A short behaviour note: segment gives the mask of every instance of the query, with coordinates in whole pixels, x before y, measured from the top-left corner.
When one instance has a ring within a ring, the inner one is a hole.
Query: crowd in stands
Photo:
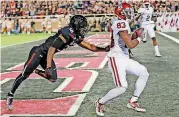
[[[11,1],[2,0],[1,3],[1,17],[6,17],[25,16],[40,16],[51,15],[70,14],[112,14],[116,5],[118,4],[118,1],[104,0],[95,1],[95,0],[88,1],[78,0],[74,1],[68,0],[62,0],[54,1],[56,0],[51,1],[47,0],[46,1],[40,0],[27,0],[17,1],[9,0]],[[179,11],[179,1],[175,0],[166,1],[160,0],[153,1],[154,2],[150,2],[153,4],[155,11],[156,12],[163,12],[167,11],[170,12],[174,12]],[[137,10],[140,6],[141,4],[140,0],[132,0],[134,1],[129,1],[134,9],[135,12],[137,12]]]
[[[18,18],[22,19],[26,19],[25,22],[28,22],[27,23],[23,25],[28,25],[28,27],[34,27],[31,22],[28,19],[33,19],[35,15],[35,17],[44,18],[50,15],[63,15],[63,19],[61,18],[57,19],[58,21],[58,25],[62,24],[63,20],[66,20],[66,15],[85,14],[83,15],[92,14],[113,14],[114,10],[114,9],[118,3],[118,0],[101,0],[97,1],[93,0],[72,0],[74,1],[68,0],[57,0],[59,1],[53,0],[54,1],[46,0],[17,0],[19,1],[12,0],[8,1],[4,0],[1,0],[1,18],[7,18],[2,21],[11,22],[12,24],[11,18],[14,22],[11,27],[17,28],[18,24],[20,29],[19,31],[23,32],[21,28],[23,24],[19,23],[19,22]],[[175,0],[166,0],[168,1],[160,0],[150,0],[154,9],[155,13],[162,14],[168,12],[179,12],[179,1]],[[111,16],[112,17],[108,17],[104,16],[99,18],[93,18],[88,20],[89,24],[89,27],[90,31],[109,31],[109,28],[115,18]],[[135,13],[137,13],[139,7],[140,9],[142,1],[143,0],[127,0],[129,4],[130,3],[133,8]],[[50,21],[45,20],[44,26],[45,25],[49,24],[50,26]],[[11,23],[7,26],[4,24],[1,25],[6,27],[6,28],[10,27]],[[35,32],[35,28],[30,32]],[[64,22],[63,25],[67,25]]]

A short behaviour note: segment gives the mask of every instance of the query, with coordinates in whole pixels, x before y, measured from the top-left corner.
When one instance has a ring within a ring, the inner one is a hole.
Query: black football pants
[[[29,75],[38,67],[39,63],[44,70],[46,69],[47,57],[47,55],[44,55],[38,47],[33,47],[30,52],[29,55],[28,59],[25,64],[24,67],[23,71],[22,72],[15,80],[13,84],[12,88],[10,92],[12,94],[14,94],[16,90],[22,82],[23,81],[29,77]],[[51,80],[53,81],[53,82],[57,80],[57,77],[56,66],[54,62],[55,61],[52,61],[52,65],[51,66],[53,69],[53,76]]]

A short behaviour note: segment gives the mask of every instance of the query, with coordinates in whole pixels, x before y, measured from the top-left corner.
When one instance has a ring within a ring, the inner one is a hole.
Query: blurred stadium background
[[[23,116],[25,111],[30,116],[34,115],[29,110],[13,110],[12,112],[8,112],[5,108],[4,104],[7,92],[9,91],[16,75],[6,76],[3,74],[21,71],[21,69],[13,69],[13,67],[22,64],[27,59],[29,50],[35,45],[37,45],[41,43],[60,28],[66,26],[69,22],[70,17],[76,14],[81,14],[87,17],[89,25],[89,31],[87,36],[87,40],[95,44],[104,43],[110,43],[110,27],[115,19],[115,15],[113,13],[115,7],[118,3],[118,0],[70,0],[16,0],[18,1],[12,0],[7,1],[5,0],[1,0],[1,17],[0,21],[1,41],[1,115]],[[144,114],[133,111],[126,108],[126,104],[128,99],[132,93],[134,82],[136,77],[128,75],[129,87],[126,93],[108,104],[105,110],[107,117],[154,117],[158,116],[167,117],[178,117],[179,113],[179,95],[178,91],[179,87],[179,64],[178,60],[179,56],[179,10],[179,0],[150,0],[151,4],[154,8],[154,15],[156,19],[155,25],[156,35],[160,45],[161,54],[164,55],[160,58],[155,58],[153,55],[153,48],[150,40],[145,44],[141,43],[138,47],[133,50],[135,57],[134,59],[146,66],[150,74],[150,78],[141,100],[142,105],[147,108],[148,112]],[[65,81],[62,77],[56,83],[52,84],[43,79],[27,79],[17,91],[15,98],[17,100],[42,99],[52,99],[59,98],[81,94],[81,95],[86,95],[82,102],[76,105],[80,107],[74,113],[76,117],[96,117],[94,103],[98,98],[105,94],[108,90],[114,86],[109,70],[106,63],[103,68],[97,69],[80,67],[83,62],[80,62],[70,66],[76,70],[92,70],[98,72],[97,78],[89,91],[80,92],[74,91],[55,93],[52,91]],[[86,51],[84,53],[82,48],[76,46],[67,50],[63,53],[54,57],[57,59],[67,59],[79,58],[77,59],[93,58],[97,57],[105,59],[106,54],[100,55],[94,55],[93,53]],[[134,9],[135,15],[142,4],[143,0],[123,0],[121,1],[130,3]],[[139,22],[135,21],[131,26],[132,31],[133,30],[139,27]],[[69,70],[69,68],[59,67],[58,70]],[[19,104],[18,108],[27,109]],[[69,54],[70,50],[75,53]],[[81,52],[77,54],[74,50]],[[40,113],[44,116],[49,116],[45,114]],[[58,108],[63,110],[63,106]],[[71,115],[67,113],[65,116]],[[53,115],[55,113],[48,113]]]

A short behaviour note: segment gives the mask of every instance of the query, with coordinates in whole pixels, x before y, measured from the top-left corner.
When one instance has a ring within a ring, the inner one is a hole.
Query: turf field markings
[[[84,55],[87,57],[95,57],[99,54],[95,53],[91,53],[91,54]]]
[[[76,64],[77,63],[82,63],[80,62],[72,62],[65,67],[67,69],[76,69],[80,68],[87,67],[87,65],[90,63],[88,62],[83,62],[83,64],[81,66],[69,68],[72,66]]]
[[[14,46],[19,45],[25,44],[28,43],[40,41],[45,39],[38,39],[40,40],[29,41],[21,43],[9,45],[7,46],[3,46],[0,48],[5,48]]]
[[[96,71],[90,70],[86,70],[93,73],[92,74],[86,85],[84,86],[83,91],[86,92],[84,91],[89,91],[92,86],[94,83],[99,73]]]
[[[179,44],[179,39],[176,38],[166,34],[161,32],[158,32],[159,34],[165,37],[166,37],[171,40]]]
[[[99,69],[102,69],[104,67],[108,60],[108,57],[106,56],[99,66]]]
[[[12,67],[11,67],[6,70],[13,70],[13,69],[21,66],[26,63],[24,62],[22,63],[21,63]]]
[[[62,84],[58,85],[60,86],[56,88],[53,92],[62,92],[63,89],[72,81],[73,77],[65,77],[65,79]]]
[[[75,90],[77,91],[71,90],[73,91],[69,90],[64,90],[70,83],[74,78],[74,81],[76,77],[75,76],[73,77],[61,77],[66,79],[62,82],[64,83],[62,83],[52,92],[86,92],[90,91],[90,89],[94,83],[98,75],[98,72],[97,71],[89,70],[82,70],[85,71],[91,72],[90,78],[87,74],[87,76],[85,75],[87,77],[89,77],[87,81],[85,81],[86,82],[82,89],[80,90]],[[81,71],[80,69],[79,71]],[[83,81],[81,81],[83,82],[85,82]],[[80,84],[79,82],[78,84]],[[74,85],[76,85],[75,83]]]
[[[9,81],[10,79],[11,81],[11,78],[7,78],[5,79],[1,81],[0,80],[0,85],[1,85]],[[0,93],[4,92],[0,90]]]
[[[75,116],[77,111],[78,111],[78,110],[84,99],[86,95],[86,93],[82,94],[79,94],[79,96],[75,102],[72,106],[67,114],[68,115]]]
[[[5,100],[1,100],[3,110],[1,114],[2,117],[19,116],[17,117],[24,116],[75,116],[86,95],[86,93],[82,93],[84,94],[80,94],[69,96],[59,98],[51,99],[37,99],[19,100],[15,100],[14,103],[20,103],[24,106],[26,110],[29,108],[28,112],[23,112],[23,114],[20,114],[23,111],[21,106],[15,108],[18,108],[16,109],[11,112],[6,112],[9,111],[5,109]],[[54,103],[58,103],[59,105],[58,105],[60,108],[60,105],[63,106],[69,106],[69,109],[67,110],[61,110],[63,109],[58,110]],[[40,107],[43,109],[39,112],[34,112],[34,111],[39,110],[39,107],[41,105],[37,105],[35,102],[40,102],[39,104],[43,105],[44,106],[48,106],[46,110],[45,111],[45,107]],[[59,113],[49,111],[49,108],[52,108],[53,106],[53,110],[55,110]],[[74,103],[73,103],[67,100],[71,100],[72,98],[74,101]],[[28,108],[26,105],[27,103],[31,103]],[[34,114],[24,114],[25,113],[31,113],[33,110],[33,113]],[[63,103],[60,101],[65,100],[67,101]],[[45,101],[45,105],[44,103],[41,103]],[[48,102],[51,102],[51,105],[49,105],[50,103]],[[50,113],[50,114],[47,113],[51,112]],[[73,104],[68,104],[71,103]],[[43,113],[45,114],[42,114]]]
[[[7,78],[5,79],[1,81],[0,80],[0,85],[1,85],[9,81],[10,79],[11,81],[11,78]]]

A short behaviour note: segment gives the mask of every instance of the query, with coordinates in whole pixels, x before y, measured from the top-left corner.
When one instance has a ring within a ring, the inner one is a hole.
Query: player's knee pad
[[[125,83],[124,81],[121,85],[121,87],[125,88],[126,90],[128,87],[128,85],[127,80]]]
[[[147,67],[142,66],[140,71],[139,78],[145,78],[147,80],[149,76],[149,74],[146,68]]]
[[[117,89],[122,93],[124,93],[125,92],[127,88],[125,87],[116,87],[116,89]]]

